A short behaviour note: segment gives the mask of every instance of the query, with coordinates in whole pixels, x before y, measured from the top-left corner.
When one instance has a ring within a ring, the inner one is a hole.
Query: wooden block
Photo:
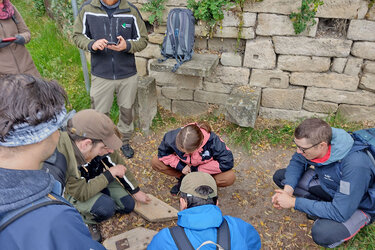
[[[157,231],[152,230],[141,227],[139,227],[123,233],[109,238],[104,241],[103,243],[104,247],[108,249],[109,250],[142,250],[146,249],[148,245],[151,241],[153,237],[157,232]]]
[[[134,211],[148,221],[153,222],[161,222],[170,220],[177,219],[177,216],[178,210],[162,201],[153,196],[149,194],[147,194],[151,199],[150,203],[148,204],[144,204],[137,202]]]

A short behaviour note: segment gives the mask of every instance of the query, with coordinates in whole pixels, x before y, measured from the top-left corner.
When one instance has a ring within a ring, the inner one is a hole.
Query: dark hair
[[[104,141],[98,139],[94,139],[81,136],[76,134],[72,132],[72,119],[68,120],[66,129],[69,136],[74,142],[77,142],[88,139],[92,141],[93,146],[94,146],[99,143]]]
[[[8,133],[14,129],[14,126],[26,122],[31,125],[36,125],[50,120],[55,118],[55,114],[61,111],[64,107],[67,97],[65,90],[55,81],[49,81],[28,75],[19,74],[17,75],[8,75],[0,78],[0,140],[3,141]]]
[[[318,118],[310,118],[305,120],[295,129],[295,130],[294,134],[295,138],[299,139],[306,138],[312,144],[320,143],[321,142],[325,142],[329,145],[331,141],[332,137],[332,130],[328,123]]]
[[[182,192],[180,192],[180,196],[187,201],[187,208],[189,208],[204,205],[210,205],[208,204],[216,205],[218,197],[216,195],[216,197],[204,199],[199,197],[187,195],[186,193]],[[195,189],[196,192],[201,195],[207,195],[213,192],[214,191],[211,187],[204,185],[202,185]]]
[[[211,132],[211,128],[209,124],[204,122],[199,125],[195,123],[194,124],[190,124],[182,128],[178,133],[176,137],[176,145],[179,150],[184,151],[192,152],[199,148],[203,142],[204,136],[200,128],[202,128],[208,132],[209,133]]]

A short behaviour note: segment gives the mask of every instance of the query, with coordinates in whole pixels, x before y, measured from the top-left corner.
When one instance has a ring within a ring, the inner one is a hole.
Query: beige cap
[[[111,119],[106,115],[96,111],[92,109],[86,109],[78,112],[73,116],[72,121],[72,127],[70,128],[70,132],[79,136],[85,137],[90,139],[94,139],[101,140],[108,147],[114,150],[118,149],[122,146],[122,142],[119,137],[115,133],[115,125]]]
[[[180,190],[181,192],[193,195],[193,196],[205,199],[212,198],[217,196],[217,187],[215,179],[209,174],[208,173],[200,172],[192,172],[188,174],[182,179]],[[201,186],[208,186],[212,188],[213,192],[206,195],[203,195],[196,192],[196,189]]]

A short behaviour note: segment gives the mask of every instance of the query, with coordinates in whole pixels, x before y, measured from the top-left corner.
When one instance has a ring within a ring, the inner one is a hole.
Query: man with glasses
[[[314,241],[321,246],[333,248],[350,239],[363,227],[371,223],[375,217],[375,186],[374,167],[372,162],[365,151],[366,146],[359,144],[352,139],[351,135],[342,129],[332,128],[323,120],[317,118],[305,119],[294,131],[294,140],[297,150],[286,169],[277,170],[273,177],[274,182],[282,189],[278,189],[272,199],[273,206],[278,209],[287,208],[293,208],[307,214],[308,218],[315,220],[312,229],[312,236]]]

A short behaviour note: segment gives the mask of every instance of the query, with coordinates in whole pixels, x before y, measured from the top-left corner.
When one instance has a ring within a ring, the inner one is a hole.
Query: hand
[[[16,36],[16,40],[14,42],[18,44],[23,45],[25,44],[25,38],[24,37],[20,35],[16,35],[15,38]]]
[[[186,175],[191,172],[191,167],[188,165],[187,165],[183,168],[182,172],[185,176]]]
[[[104,50],[107,46],[108,41],[105,39],[98,39],[100,40],[96,40],[92,45],[92,50],[96,51],[99,50]]]
[[[289,195],[286,191],[278,189],[279,190],[275,190],[276,194],[272,197],[272,202],[275,208],[279,209],[284,208],[291,208],[295,206],[295,200],[297,199]]]
[[[127,48],[127,44],[125,40],[122,36],[118,36],[117,38],[118,40],[118,44],[116,45],[109,45],[107,46],[109,50],[110,49],[116,51],[122,51],[126,49]]]
[[[126,168],[124,165],[118,164],[120,165],[116,165],[110,168],[109,169],[109,170],[113,177],[117,176],[123,178],[123,176],[124,176],[127,169]]]
[[[136,192],[138,193],[133,194],[133,198],[134,197],[136,201],[146,204],[148,204],[151,200],[151,199],[148,195],[141,191]]]
[[[289,185],[285,185],[283,190],[291,196],[293,196],[294,189]]]

